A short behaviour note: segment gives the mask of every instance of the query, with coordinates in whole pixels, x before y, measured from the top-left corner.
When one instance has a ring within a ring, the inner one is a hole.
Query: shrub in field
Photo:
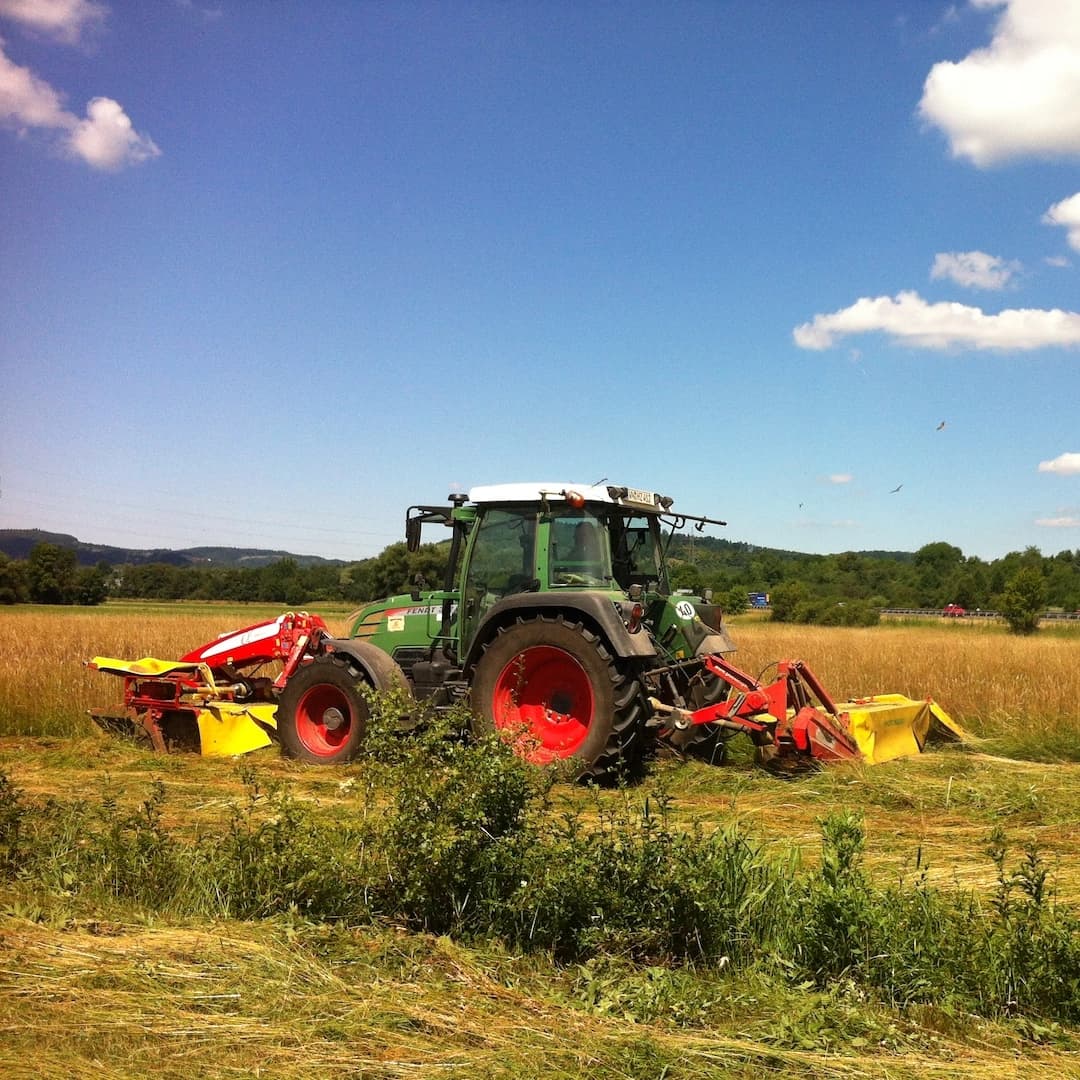
[[[1007,866],[1007,849],[1003,834],[998,828],[991,836],[988,853],[997,870],[997,884],[992,903],[996,917],[990,925],[985,941],[986,967],[991,977],[983,989],[992,1007],[1006,1014],[1033,1014],[1080,1021],[1080,922],[1071,914],[1056,907],[1049,887],[1047,867],[1035,846],[1029,843],[1018,866],[1010,872]]]
[[[635,958],[741,962],[749,960],[763,939],[771,935],[777,914],[785,910],[783,875],[736,829],[707,834],[675,826],[669,815],[669,799],[661,790],[646,798],[643,809],[636,808],[627,800],[597,807],[597,823],[586,826],[579,814],[565,814],[523,855],[520,887],[509,900],[499,924],[500,933],[526,948],[541,947],[567,959],[608,952]]]
[[[798,608],[807,600],[807,591],[804,586],[797,582],[791,582],[775,586],[770,594],[771,612],[771,621],[776,622],[791,622],[800,621],[797,617]]]
[[[184,890],[184,885],[200,855],[163,822],[166,789],[159,780],[138,808],[127,812],[121,811],[115,795],[106,785],[98,802],[85,800],[66,807],[51,801],[40,811],[33,857],[38,873],[47,884],[63,892],[79,891],[97,898],[116,898],[150,910],[167,909]]]
[[[471,742],[458,737],[463,718],[451,716],[430,719],[422,734],[407,740],[397,739],[396,755],[379,757],[378,770],[389,799],[376,818],[368,814],[365,839],[376,876],[371,883],[371,901],[375,911],[406,918],[414,926],[435,932],[473,932],[485,926],[517,885],[523,851],[535,842],[534,828],[527,818],[527,809],[550,785],[553,778],[529,767],[497,735]],[[385,700],[373,717],[376,729],[387,730]]]
[[[19,793],[5,773],[0,772],[0,878],[11,876],[17,872],[24,864],[27,854],[25,847],[27,840],[24,828],[24,821],[27,812]]]
[[[867,600],[843,599],[836,596],[810,596],[802,583],[788,583],[776,588],[771,595],[771,621],[838,627],[843,626],[860,627],[877,625],[880,621],[879,607]]]
[[[861,820],[853,814],[835,814],[822,820],[823,841],[821,869],[806,881],[804,899],[798,906],[803,914],[792,951],[798,963],[821,985],[831,979],[860,969],[866,960],[875,915],[875,895],[860,863],[865,843]]]
[[[1080,1018],[1080,923],[1073,914],[1050,903],[1046,868],[1037,851],[1029,845],[1019,866],[1012,873],[1006,869],[1006,851],[1001,833],[995,832],[988,852],[998,871],[998,885],[988,911],[969,894],[944,894],[929,888],[923,874],[910,887],[874,888],[862,867],[863,834],[861,822],[853,815],[834,815],[822,821],[823,849],[821,869],[805,879],[795,909],[802,914],[788,945],[796,973],[823,987],[842,976],[864,985],[898,1004],[951,1002],[988,1016],[1027,1015],[1072,1022]]]
[[[1000,600],[999,608],[1013,634],[1032,634],[1038,629],[1040,618],[1045,609],[1047,591],[1045,579],[1039,569],[1032,567],[1022,567],[1008,582]]]
[[[361,830],[349,820],[328,825],[316,817],[312,807],[298,801],[277,785],[263,792],[253,771],[241,767],[241,776],[247,787],[245,799],[232,806],[223,837],[201,838],[202,869],[198,905],[230,917],[249,918],[292,912],[318,920],[330,919],[362,922],[371,916],[366,899],[368,881],[359,870],[362,860]]]

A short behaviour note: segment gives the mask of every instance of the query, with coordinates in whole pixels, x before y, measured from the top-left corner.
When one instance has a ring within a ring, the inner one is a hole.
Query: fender
[[[350,657],[376,691],[401,690],[411,696],[411,686],[401,668],[389,655],[370,643],[357,639],[339,639],[326,637],[322,640],[321,645],[324,650]]]
[[[656,649],[648,633],[643,630],[630,634],[608,595],[583,592],[539,593],[530,592],[511,595],[498,601],[488,609],[478,626],[464,664],[466,671],[474,664],[482,651],[483,644],[493,635],[496,628],[513,622],[518,612],[543,614],[552,617],[560,613],[579,616],[600,630],[617,656],[621,658],[649,658],[657,656]]]

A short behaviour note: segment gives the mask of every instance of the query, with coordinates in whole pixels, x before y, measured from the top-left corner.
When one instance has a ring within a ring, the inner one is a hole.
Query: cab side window
[[[624,589],[633,584],[647,585],[661,580],[661,565],[655,525],[643,516],[627,516],[614,519],[612,525],[613,565],[615,578]]]
[[[474,528],[469,566],[464,588],[464,603],[470,618],[478,618],[494,602],[504,596],[529,588],[536,575],[536,512],[496,509],[487,512]]]

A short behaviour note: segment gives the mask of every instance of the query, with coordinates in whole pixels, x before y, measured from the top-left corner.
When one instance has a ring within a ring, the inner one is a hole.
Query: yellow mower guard
[[[215,703],[206,705],[198,710],[197,719],[200,736],[200,751],[203,756],[232,756],[246,753],[271,745],[272,739],[266,728],[276,729],[276,704],[255,704]]]
[[[900,757],[919,754],[930,738],[942,738],[952,741],[971,739],[968,733],[931,699],[917,701],[900,694],[881,694],[836,705],[839,712],[847,714],[849,729],[867,763],[878,764]]]
[[[199,752],[204,756],[235,756],[268,746],[273,742],[270,732],[276,730],[276,703],[243,703],[230,700],[215,681],[209,665],[200,662],[170,661],[147,657],[134,661],[94,656],[88,667],[125,678],[125,704],[133,715],[125,717],[90,714],[106,730],[136,733],[142,728],[158,748],[165,749],[166,735],[163,729],[167,716],[183,713],[193,716],[199,733]],[[137,696],[142,683],[169,686],[171,698],[153,696],[144,699]],[[191,679],[191,686],[181,681],[185,676]]]

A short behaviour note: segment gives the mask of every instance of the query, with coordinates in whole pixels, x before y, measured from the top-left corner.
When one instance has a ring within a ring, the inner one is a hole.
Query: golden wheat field
[[[1028,638],[1007,635],[1001,626],[962,623],[905,625],[887,624],[871,628],[818,628],[735,619],[732,630],[739,650],[734,658],[740,667],[768,681],[770,664],[785,657],[806,660],[838,701],[891,691],[917,698],[932,696],[976,735],[996,735],[1011,731],[1075,734],[1080,706],[1080,632],[1040,633]],[[147,656],[173,659],[216,636],[277,614],[279,609],[265,606],[116,604],[94,609],[20,607],[0,611],[0,734],[73,734],[86,730],[86,711],[118,699],[118,682],[86,670],[83,663],[95,655],[132,659]],[[345,632],[345,611],[321,611],[333,632]]]

